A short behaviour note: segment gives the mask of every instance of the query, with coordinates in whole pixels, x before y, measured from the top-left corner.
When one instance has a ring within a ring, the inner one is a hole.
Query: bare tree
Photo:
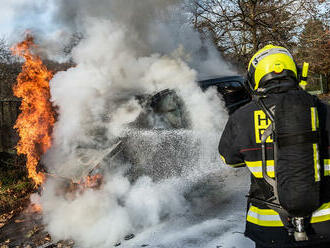
[[[320,20],[318,19],[310,19],[306,24],[299,38],[299,42],[296,56],[297,60],[301,65],[304,60],[310,64],[310,68],[311,74],[318,75],[323,74],[329,85],[330,73],[330,27]]]
[[[248,60],[258,49],[267,44],[272,43],[285,46],[290,49],[294,48],[298,35],[301,31],[307,16],[314,16],[316,12],[317,1],[311,0],[194,0],[195,6],[193,13],[194,17],[194,26],[201,32],[212,37],[221,52],[230,57],[234,58],[240,63],[246,66]]]
[[[5,39],[4,38],[0,38],[0,63],[5,63],[9,64],[14,62],[15,60],[14,56],[13,56],[7,43]]]
[[[311,64],[311,71],[324,74],[330,74],[330,56],[329,58],[330,50],[330,28],[325,25],[319,20],[310,19],[305,26],[303,31],[300,36],[298,48],[298,53],[297,53],[299,62],[304,60],[307,61]]]
[[[76,32],[72,34],[68,43],[64,46],[63,51],[65,55],[70,56],[73,49],[73,48],[77,46],[83,38],[83,34],[79,32]]]

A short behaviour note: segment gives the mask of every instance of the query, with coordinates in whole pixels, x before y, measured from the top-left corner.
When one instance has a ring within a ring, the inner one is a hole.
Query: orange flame
[[[101,174],[97,174],[95,175],[90,175],[83,179],[78,183],[82,188],[83,189],[90,188],[95,189],[99,188],[102,183],[103,179],[103,176]]]
[[[103,177],[100,173],[95,175],[90,175],[84,178],[83,178],[78,182],[73,182],[73,181],[69,184],[67,186],[65,190],[64,191],[65,199],[69,200],[73,200],[77,197],[82,194],[87,190],[89,189],[94,190],[98,190],[102,187],[103,181]],[[59,191],[59,195],[60,194],[64,192]]]
[[[43,210],[41,204],[33,203],[32,203],[23,211],[26,213],[31,213],[29,214],[33,213],[31,214],[36,213],[42,213]]]
[[[32,207],[32,211],[35,212],[39,213],[42,212],[42,206],[38,204],[33,204]]]
[[[37,187],[45,181],[45,175],[36,169],[41,156],[43,154],[51,147],[51,134],[53,126],[55,122],[55,113],[51,102],[50,101],[50,91],[49,82],[53,75],[43,64],[40,58],[32,53],[30,49],[35,47],[33,36],[27,35],[25,40],[11,49],[13,53],[24,58],[25,62],[22,67],[22,71],[17,78],[17,84],[13,87],[14,95],[22,99],[22,103],[20,107],[21,112],[14,127],[19,133],[20,139],[16,147],[18,154],[25,154],[27,158],[26,166],[27,166],[29,177],[33,179]]]

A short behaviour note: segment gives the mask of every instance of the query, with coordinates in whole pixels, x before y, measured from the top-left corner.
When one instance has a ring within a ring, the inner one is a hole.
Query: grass
[[[30,193],[34,190],[32,181],[27,177],[27,172],[24,165],[25,163],[23,158],[18,157],[14,154],[6,153],[0,153],[0,214],[12,211],[21,206],[28,200]]]

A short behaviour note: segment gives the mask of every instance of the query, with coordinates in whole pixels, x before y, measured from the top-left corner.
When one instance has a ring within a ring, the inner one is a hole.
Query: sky
[[[58,6],[57,1],[55,0],[0,0],[0,38],[5,38],[9,43],[13,43],[19,41],[24,34],[25,30],[29,30],[40,35],[45,34],[48,36],[54,36],[54,33],[59,32],[59,28],[60,29],[66,28],[62,26],[55,20],[54,14]],[[321,12],[327,10],[327,1],[325,1],[323,5],[320,6]]]
[[[0,38],[4,38],[10,43],[15,42],[20,39],[24,33],[27,29],[41,33],[51,33],[56,31],[57,27],[53,23],[52,18],[52,14],[55,9],[55,5],[53,1],[49,0],[0,0]]]

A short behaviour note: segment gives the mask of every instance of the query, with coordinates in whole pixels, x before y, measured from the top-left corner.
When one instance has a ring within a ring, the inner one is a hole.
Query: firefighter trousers
[[[303,246],[291,247],[294,248],[328,248],[330,247],[330,243],[322,243],[324,244],[320,244],[313,246]],[[259,248],[270,248],[272,247],[268,247],[256,244],[256,246],[254,247]]]

